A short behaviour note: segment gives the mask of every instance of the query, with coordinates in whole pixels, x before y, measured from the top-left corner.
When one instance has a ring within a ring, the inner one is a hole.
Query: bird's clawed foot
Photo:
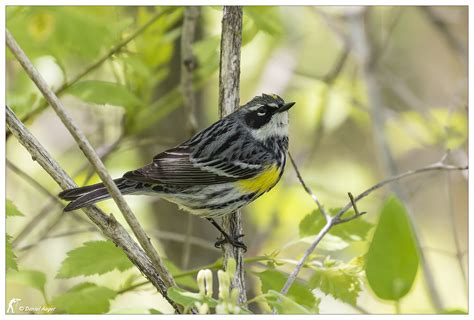
[[[230,244],[234,247],[243,249],[244,252],[247,252],[247,248],[245,244],[238,240],[244,236],[243,234],[238,235],[236,238],[231,238],[228,234],[224,233],[222,233],[222,237],[219,237],[217,242],[215,243],[215,247],[217,248],[221,248],[225,243],[229,243]]]

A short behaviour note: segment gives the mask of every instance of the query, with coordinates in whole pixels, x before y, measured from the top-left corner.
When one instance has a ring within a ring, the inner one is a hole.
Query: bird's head
[[[252,134],[257,140],[264,141],[271,137],[288,137],[288,125],[289,121],[288,114],[288,110],[296,103],[294,102],[285,103],[285,102],[282,98],[274,94],[268,95],[263,93],[262,96],[255,96],[252,100],[241,107],[238,111],[238,115],[245,126],[247,126]]]

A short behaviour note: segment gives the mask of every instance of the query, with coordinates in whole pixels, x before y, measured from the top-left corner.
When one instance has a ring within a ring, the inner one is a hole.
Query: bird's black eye
[[[257,110],[257,115],[260,116],[265,116],[267,114],[267,110],[265,106],[263,106],[258,109]]]

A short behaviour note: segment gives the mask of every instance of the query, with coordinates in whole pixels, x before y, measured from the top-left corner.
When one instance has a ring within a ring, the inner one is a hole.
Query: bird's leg
[[[225,243],[229,243],[233,246],[238,248],[242,248],[244,252],[248,251],[246,245],[238,239],[244,236],[243,234],[239,235],[235,238],[233,238],[223,230],[223,228],[212,218],[207,218],[207,220],[211,222],[211,224],[219,230],[224,238],[219,240],[215,243],[215,247],[219,248],[220,247]]]

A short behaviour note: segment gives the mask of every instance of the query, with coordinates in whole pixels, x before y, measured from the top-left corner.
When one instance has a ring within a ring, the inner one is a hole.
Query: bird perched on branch
[[[295,103],[285,103],[283,99],[276,95],[262,94],[227,116],[198,133],[188,140],[155,156],[150,164],[136,170],[130,171],[114,181],[122,194],[154,194],[177,204],[181,208],[191,213],[208,219],[224,235],[224,240],[237,247],[246,248],[243,243],[227,235],[214,219],[231,213],[243,207],[274,187],[280,179],[284,169],[288,147],[288,111]],[[70,211],[90,205],[111,197],[102,182],[97,184],[66,190],[60,193],[59,197],[70,202],[63,211]],[[223,244],[222,240],[216,244]]]

